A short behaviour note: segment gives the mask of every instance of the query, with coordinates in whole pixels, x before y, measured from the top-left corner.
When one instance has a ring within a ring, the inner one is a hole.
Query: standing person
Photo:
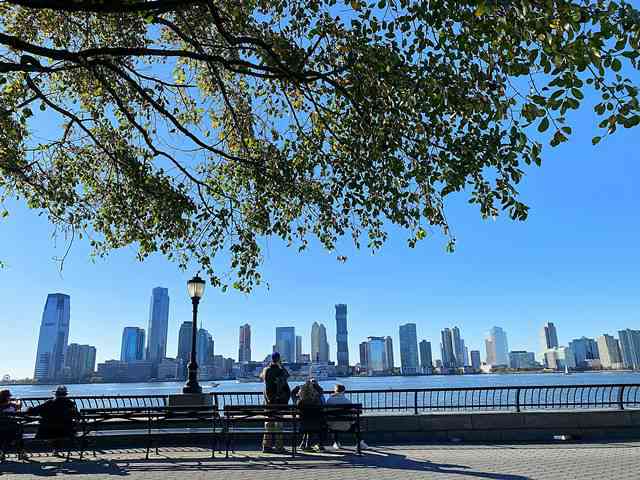
[[[299,397],[297,404],[300,414],[301,431],[303,435],[302,443],[300,447],[304,451],[311,451],[314,438],[317,442],[315,448],[320,451],[324,451],[324,437],[326,430],[326,425],[322,410],[321,389],[317,383],[310,379],[300,388]]]
[[[350,421],[334,421],[328,423],[328,427],[334,432],[334,439],[333,448],[337,450],[341,448],[341,445],[339,441],[339,432],[351,432],[354,426],[354,422]],[[346,389],[344,385],[340,384],[336,384],[332,395],[328,398],[326,403],[328,406],[335,405],[351,405],[352,403],[350,399],[345,394]],[[368,445],[361,439],[360,444],[361,449],[368,448]]]
[[[58,386],[55,392],[55,397],[38,406],[27,409],[27,415],[39,416],[40,420],[36,436],[37,439],[49,440],[53,443],[54,449],[54,453],[57,455],[63,439],[73,437],[76,430],[76,425],[79,415],[75,402],[68,398],[68,392],[66,386]]]
[[[272,360],[269,366],[265,367],[261,375],[265,385],[264,393],[265,403],[268,405],[288,405],[291,395],[291,391],[288,382],[289,373],[281,364],[281,358],[278,352],[272,353]],[[267,432],[264,436],[263,441],[263,453],[269,453],[271,452],[282,453],[286,452],[283,441],[282,426],[281,422],[268,421],[264,423]]]

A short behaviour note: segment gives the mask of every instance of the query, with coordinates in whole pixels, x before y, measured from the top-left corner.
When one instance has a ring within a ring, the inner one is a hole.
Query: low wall
[[[486,413],[482,412],[466,413],[451,413],[414,415],[362,416],[362,424],[363,437],[372,443],[397,442],[431,442],[454,441],[487,442],[517,442],[548,441],[559,435],[567,435],[574,439],[591,440],[640,438],[640,410],[616,411],[589,410],[585,411],[522,412]]]

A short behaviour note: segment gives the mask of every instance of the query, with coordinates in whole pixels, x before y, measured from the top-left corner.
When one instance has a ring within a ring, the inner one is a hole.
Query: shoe
[[[319,445],[314,445],[313,450],[319,452],[324,452],[325,450],[324,446],[317,444]]]
[[[333,445],[333,449],[337,450],[341,449],[341,444],[338,442],[334,442]]]
[[[274,449],[271,447],[263,447],[262,449],[262,453],[274,453]]]
[[[368,449],[369,447],[367,443],[363,440],[361,440],[360,443],[360,449]]]

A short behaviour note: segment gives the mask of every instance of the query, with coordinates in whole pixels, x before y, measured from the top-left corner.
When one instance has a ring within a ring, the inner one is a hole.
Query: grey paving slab
[[[80,461],[76,459],[66,463],[60,459],[42,455],[33,456],[28,463],[10,461],[0,466],[0,479],[34,479],[40,477],[53,477],[59,479],[95,479],[125,477],[132,480],[145,479],[189,480],[204,479],[239,480],[282,480],[286,479],[307,480],[378,480],[449,479],[539,480],[556,479],[601,480],[605,479],[640,480],[640,442],[622,443],[484,446],[464,445],[387,446],[373,448],[360,457],[350,452],[302,455],[294,460],[287,456],[266,455],[253,451],[236,452],[230,459],[219,458],[211,459],[207,451],[194,448],[166,449],[146,460],[142,450],[120,450],[99,452],[97,456]]]

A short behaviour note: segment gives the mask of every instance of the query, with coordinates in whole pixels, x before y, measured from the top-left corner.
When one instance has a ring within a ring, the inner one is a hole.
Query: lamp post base
[[[211,406],[213,403],[213,399],[211,395],[199,393],[185,393],[181,394],[169,395],[168,400],[168,405],[178,407],[206,406]]]
[[[202,388],[198,385],[186,385],[183,389],[183,394],[201,394],[202,392]]]

